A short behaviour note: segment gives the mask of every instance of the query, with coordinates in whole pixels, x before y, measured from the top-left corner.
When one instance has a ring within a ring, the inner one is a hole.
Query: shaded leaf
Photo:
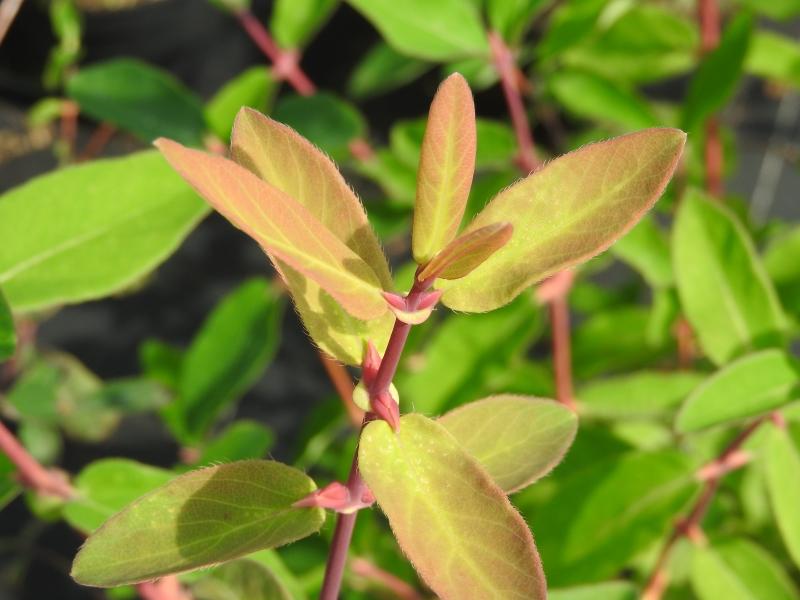
[[[82,112],[98,120],[108,122],[132,133],[145,142],[150,142],[161,136],[169,137],[188,145],[201,146],[205,127],[202,103],[194,94],[170,74],[140,61],[126,58],[119,58],[82,68],[69,78],[67,85],[67,95],[78,103]]]
[[[118,159],[100,160],[87,164],[63,169],[37,178],[0,196],[0,237],[3,241],[3,251],[0,255],[0,283],[11,307],[16,311],[40,310],[63,304],[100,298],[119,291],[131,285],[156,267],[173,252],[195,225],[207,213],[207,208],[169,168],[155,152],[143,152]]]
[[[314,483],[300,471],[274,461],[242,461],[196,470],[181,476],[141,498],[110,519],[87,540],[76,557],[72,569],[73,578],[84,585],[107,587],[147,580],[167,574],[189,570],[233,559],[260,549],[282,545],[317,532],[324,520],[324,511],[320,509],[295,509],[292,504],[315,489]]]
[[[12,314],[3,294],[2,290],[0,290],[0,362],[12,357],[15,351],[16,345],[16,331]]]
[[[575,437],[577,418],[574,412],[555,401],[522,396],[498,395],[466,404],[442,416],[438,420],[481,465],[502,490],[508,493],[520,490],[550,472],[561,460]]]
[[[294,600],[289,591],[282,585],[280,581],[265,565],[250,559],[240,559],[214,568],[209,574],[201,579],[192,586],[192,595],[197,600],[229,600],[233,599],[250,600]]]
[[[778,285],[787,284],[800,280],[800,263],[797,259],[800,254],[800,226],[771,241],[765,251],[763,259],[765,268],[771,279]]]
[[[764,413],[795,399],[800,378],[800,368],[794,359],[781,350],[770,349],[743,357],[723,367],[695,389],[687,399],[677,417],[676,426],[679,431],[688,432],[730,421]]]
[[[708,356],[717,364],[723,364],[742,352],[780,342],[785,319],[774,290],[757,256],[745,229],[727,208],[704,199],[696,193],[690,193],[682,201],[673,231],[672,246],[673,267],[682,306],[699,339],[700,344]]]
[[[800,504],[800,451],[786,429],[775,428],[770,431],[764,456],[767,487],[774,516],[785,546],[796,566],[800,566],[800,512],[798,508]]]
[[[270,29],[280,47],[291,49],[302,48],[316,32],[327,20],[338,4],[338,0],[277,0],[273,5],[270,23]]]
[[[145,378],[127,378],[108,381],[98,390],[92,394],[91,402],[125,413],[138,413],[152,411],[161,408],[170,402],[171,398],[168,392],[160,384]]]
[[[506,244],[511,238],[513,234],[513,227],[508,223],[492,224],[463,235],[453,240],[432,259],[423,269],[418,276],[420,280],[429,278],[456,279],[466,276]]]
[[[566,588],[550,589],[548,595],[549,600],[634,600],[638,599],[636,586],[628,582],[618,581],[620,582],[609,582],[583,585]]]
[[[183,351],[158,340],[154,339],[148,339],[139,346],[139,360],[143,373],[149,378],[163,385],[167,388],[174,391],[178,389],[181,368],[184,355]]]
[[[263,457],[272,445],[274,440],[274,436],[271,430],[258,422],[250,420],[238,420],[226,428],[203,448],[200,458],[196,461],[197,465],[201,466]]]
[[[62,451],[62,438],[59,431],[50,425],[40,423],[34,420],[21,422],[16,433],[19,440],[32,456],[40,463],[44,465],[51,465],[56,463]]]
[[[438,596],[444,599],[459,599],[499,597],[546,598],[544,575],[532,537],[525,523],[490,477],[442,426],[420,415],[412,414],[401,418],[399,433],[395,434],[385,421],[376,421],[367,425],[362,434],[359,449],[359,465],[363,476],[388,518],[399,543],[417,570]]]
[[[765,30],[754,31],[749,47],[745,65],[747,71],[755,75],[795,87],[800,89],[800,45],[795,39]]]
[[[398,52],[383,41],[379,41],[363,56],[351,74],[347,84],[348,93],[354,98],[362,99],[378,95],[392,90],[411,82],[428,70],[430,66],[427,62],[407,56]]]
[[[772,19],[781,20],[785,20],[800,14],[800,2],[797,0],[773,0],[770,2],[762,2],[758,0],[738,0],[738,3],[747,8],[752,9]]]
[[[462,219],[470,189],[475,166],[476,139],[474,103],[470,89],[462,76],[455,74],[446,79],[439,87],[431,105],[421,150],[417,181],[417,189],[413,220],[412,239],[413,255],[418,264],[425,264],[455,237]]]
[[[664,288],[673,285],[674,278],[672,270],[669,242],[661,229],[650,216],[646,216],[613,246],[613,251],[615,255],[638,271],[653,288]]]
[[[380,282],[371,267],[327,229],[307,208],[278,189],[260,179],[239,165],[221,157],[190,149],[162,138],[157,144],[174,168],[184,177],[219,211],[236,226],[255,239],[264,250],[316,282],[354,316],[365,319],[377,318],[386,312],[386,306],[380,294]]]
[[[263,66],[257,66],[249,68],[227,82],[219,89],[205,107],[205,118],[212,132],[216,134],[220,139],[227,142],[230,137],[235,118],[244,105],[260,112],[267,112],[274,96],[277,91],[277,84],[268,68]]]
[[[445,290],[442,302],[456,310],[482,312],[502,306],[535,282],[598,254],[633,226],[658,198],[669,180],[681,154],[685,139],[685,133],[672,129],[651,129],[590,145],[552,161],[531,175],[497,195],[466,229],[468,233],[488,224],[509,221],[517,233],[510,242],[467,276],[454,282],[440,282],[439,287]]]
[[[516,43],[531,24],[535,15],[549,4],[548,0],[487,0],[486,5],[487,16],[492,29],[496,31],[508,42]]]

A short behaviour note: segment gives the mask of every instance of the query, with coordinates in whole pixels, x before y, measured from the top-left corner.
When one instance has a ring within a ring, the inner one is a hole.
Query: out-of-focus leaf
[[[633,584],[626,582],[621,581],[617,582],[612,582],[582,585],[566,588],[562,588],[552,589],[548,591],[548,596],[549,600],[636,600],[638,597],[636,588]]]
[[[205,446],[196,464],[200,466],[231,462],[240,460],[262,458],[274,442],[274,436],[271,430],[257,422],[249,420],[238,420],[223,431]]]
[[[201,579],[192,586],[192,596],[197,600],[230,600],[234,599],[249,600],[295,600],[289,592],[265,565],[249,559],[239,559],[214,568],[210,573]]]
[[[278,346],[280,323],[283,311],[279,293],[264,279],[253,279],[243,284],[227,296],[208,317],[187,351],[183,360],[178,389],[179,395],[177,402],[169,408],[176,412],[182,425],[183,432],[191,442],[203,436],[220,412],[247,391],[263,373]]]
[[[14,355],[16,344],[16,331],[13,318],[9,307],[0,288],[0,363]]]
[[[669,244],[663,232],[652,217],[646,216],[613,246],[614,254],[640,272],[649,284],[655,288],[664,288],[673,285],[673,276]]]
[[[109,458],[95,461],[82,470],[75,479],[74,484],[77,494],[76,498],[68,503],[64,509],[64,516],[68,523],[85,534],[90,534],[99,527],[110,517],[141,496],[167,483],[174,475],[168,471],[131,460],[119,458]]]
[[[650,129],[588,146],[552,161],[523,180],[498,194],[465,230],[470,232],[489,224],[505,221],[510,222],[517,233],[504,247],[466,277],[453,282],[441,281],[438,286],[444,290],[443,302],[455,310],[482,312],[502,306],[535,282],[598,254],[631,228],[660,196],[671,176],[683,149],[685,133],[672,129]]]
[[[386,149],[380,149],[364,161],[359,161],[354,167],[363,175],[371,179],[382,188],[392,206],[406,211],[413,206],[416,189],[416,167],[412,167],[402,161],[393,153]],[[407,228],[404,228],[403,233],[407,233]]]
[[[676,420],[676,428],[682,432],[688,432],[730,421],[761,414],[778,407],[796,398],[800,381],[800,368],[794,359],[781,350],[771,349],[745,356],[727,365],[696,388],[686,400]]]
[[[354,106],[331,94],[324,92],[319,92],[311,96],[294,95],[281,98],[276,105],[273,114],[274,119],[289,126],[323,150],[335,160],[342,161],[350,156],[349,144],[356,139],[363,138],[366,132],[366,124],[363,117]]]
[[[722,107],[733,93],[742,74],[744,62],[746,57],[752,28],[752,21],[749,15],[743,13],[736,16],[727,26],[717,47],[702,60],[697,72],[691,80],[684,105],[683,124],[686,131],[693,131],[709,116]]]
[[[486,5],[487,16],[492,29],[498,32],[504,40],[513,44],[518,41],[530,25],[536,13],[549,4],[549,0],[487,0]]]
[[[348,93],[355,98],[362,99],[378,95],[402,86],[414,80],[430,68],[430,63],[401,54],[381,40],[373,46],[362,58],[350,76],[347,85]]]
[[[732,539],[705,546],[696,546],[693,552],[691,579],[693,589],[700,600],[751,600],[759,598],[766,598],[777,600],[797,600],[800,595],[778,561],[757,545],[744,539]]]
[[[490,477],[442,426],[420,415],[412,414],[401,417],[398,434],[384,421],[374,421],[364,428],[359,446],[359,466],[364,479],[387,516],[400,545],[422,577],[439,597],[446,599],[482,599],[498,595],[501,590],[504,596],[537,599],[546,598],[545,578],[532,537],[524,521]]]
[[[767,30],[760,30],[753,33],[745,63],[745,68],[748,72],[758,76],[800,88],[800,44],[794,39]]]
[[[46,424],[54,424],[58,421],[57,390],[61,375],[58,369],[53,365],[43,361],[37,361],[22,373],[8,393],[6,400],[24,420],[30,420]]]
[[[277,89],[277,83],[268,68],[263,66],[255,66],[244,71],[224,84],[216,93],[205,107],[205,118],[211,131],[224,141],[228,141],[237,114],[244,105],[263,113],[268,112]]]
[[[328,19],[337,5],[338,0],[277,0],[273,5],[270,29],[280,47],[291,49],[302,48],[316,32]]]
[[[359,256],[342,242],[303,205],[234,162],[221,157],[190,149],[170,140],[160,139],[157,144],[174,168],[194,186],[210,203],[236,226],[255,239],[265,251],[317,283],[354,316],[365,320],[379,317],[387,312],[386,304],[380,294],[381,284],[373,269]]]
[[[580,403],[580,412],[588,416],[606,418],[636,418],[656,416],[681,403],[694,388],[704,380],[704,374],[681,371],[670,372],[640,371],[633,373],[597,380],[581,388],[577,393]]]
[[[142,343],[139,349],[139,359],[144,374],[149,378],[163,385],[170,390],[174,391],[178,389],[181,369],[184,353],[179,349],[155,339],[149,339]]]
[[[353,7],[360,12],[379,30],[386,41],[400,52],[423,59],[435,61],[443,61],[478,55],[485,56],[489,55],[488,41],[475,4],[461,0],[440,0],[436,2],[425,0],[407,0],[400,4],[393,0],[348,0]]]
[[[233,137],[233,155],[236,161],[307,208],[330,232],[369,266],[384,289],[390,289],[392,284],[386,260],[361,204],[330,159],[293,130],[254,111],[244,109],[237,119]],[[382,352],[394,321],[389,311],[381,318],[364,321],[349,315],[320,286],[304,277],[284,261],[279,261],[279,268],[287,283],[306,327],[312,337],[326,352],[348,364],[360,364],[364,339],[371,339]]]
[[[67,81],[67,94],[79,104],[82,112],[98,120],[108,122],[134,134],[145,142],[150,142],[161,136],[169,137],[188,145],[201,146],[205,127],[202,103],[194,94],[171,75],[141,61],[125,58],[120,58],[82,68]]]
[[[207,208],[168,167],[155,152],[145,152],[118,159],[93,161],[89,164],[66,168],[37,178],[0,196],[0,237],[3,241],[3,251],[0,255],[0,283],[11,307],[16,311],[40,310],[66,303],[79,302],[103,297],[126,288],[154,269],[173,252],[195,225],[207,212]]]
[[[772,19],[781,20],[786,20],[791,18],[800,14],[800,2],[797,0],[773,0],[769,2],[763,2],[759,0],[737,0],[738,3],[747,8],[757,12]]]
[[[469,84],[470,88],[476,91],[482,91],[489,88],[498,82],[499,76],[496,68],[488,57],[482,57],[478,58],[467,58],[448,63],[442,66],[441,73],[441,77],[445,78],[457,72],[464,77]]]
[[[199,469],[181,476],[141,498],[107,521],[83,545],[73,564],[72,577],[84,585],[107,587],[147,580],[167,574],[194,569],[233,559],[261,549],[282,545],[307,536],[317,531],[324,521],[324,510],[316,508],[293,508],[291,504],[315,490],[314,482],[297,469],[276,462],[252,460]]]
[[[456,279],[466,276],[506,244],[513,235],[513,227],[507,223],[499,223],[484,227],[454,239],[431,260],[419,274],[420,280],[432,277],[447,279]]]
[[[16,477],[15,468],[13,464],[4,453],[0,453],[0,511],[4,508],[18,495],[21,490],[21,486]]]
[[[425,264],[454,238],[459,228],[471,185],[475,164],[476,140],[474,103],[471,92],[464,78],[457,74],[449,77],[440,86],[431,105],[422,145],[417,180],[417,190],[413,221],[412,238],[413,255],[418,264]]]
[[[556,7],[549,21],[549,25],[546,32],[535,48],[541,59],[561,54],[569,47],[585,39],[595,27],[597,21],[607,3],[606,0],[586,0],[578,2],[566,2]]]
[[[106,406],[110,409],[117,410],[123,413],[136,413],[157,410],[166,405],[171,399],[169,393],[159,384],[146,378],[129,378],[109,381],[93,394],[92,402]]]
[[[265,549],[247,556],[247,559],[257,562],[265,566],[280,583],[286,589],[290,592],[291,600],[307,600],[307,596],[302,583],[289,569],[277,551],[272,549]]]
[[[778,285],[791,283],[800,280],[800,260],[797,260],[800,255],[800,227],[791,230],[787,233],[771,241],[766,249],[763,260],[767,272],[772,280]]]
[[[577,425],[577,418],[574,412],[555,401],[522,396],[498,395],[464,405],[442,416],[439,421],[482,466],[505,493],[512,493],[526,487],[552,470],[561,460],[575,436]]]
[[[766,470],[766,482],[774,517],[786,547],[796,566],[800,566],[800,512],[798,508],[800,504],[800,451],[796,443],[785,429],[775,428],[769,433],[764,459]]]
[[[681,203],[672,234],[672,250],[673,266],[682,306],[706,353],[716,364],[723,364],[745,351],[775,344],[781,340],[780,331],[784,328],[785,318],[775,292],[744,228],[727,208],[702,198],[696,193],[688,193]]]
[[[571,69],[555,71],[547,80],[548,89],[562,106],[578,117],[604,122],[610,122],[627,129],[635,129],[651,127],[659,122],[645,101],[632,90],[626,88],[615,82],[590,72]]]
[[[20,441],[32,456],[40,463],[46,465],[51,465],[56,463],[62,450],[62,439],[59,431],[53,426],[33,420],[21,422],[17,434]]]

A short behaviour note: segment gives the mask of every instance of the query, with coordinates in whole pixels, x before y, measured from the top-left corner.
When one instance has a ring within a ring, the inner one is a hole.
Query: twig
[[[677,521],[673,530],[663,546],[641,596],[642,600],[660,600],[668,584],[666,567],[675,545],[683,537],[694,539],[702,538],[700,526],[718,490],[721,478],[730,471],[744,463],[736,458],[742,446],[769,417],[762,417],[752,422],[731,441],[714,461],[699,471],[699,477],[705,482],[700,494],[686,517]]]
[[[84,147],[82,152],[77,159],[77,162],[83,162],[94,158],[100,154],[112,138],[116,131],[116,127],[108,123],[101,123],[94,131]]]
[[[390,591],[400,600],[423,600],[422,595],[412,586],[405,581],[379,567],[363,557],[356,557],[352,559],[350,567],[352,572],[356,575],[376,583]]]
[[[2,44],[9,29],[17,15],[20,8],[24,0],[2,0],[0,3],[0,44]]]
[[[69,101],[64,101],[62,104],[60,126],[60,138],[64,145],[69,161],[74,156],[75,144],[77,136],[77,126],[78,122],[79,108],[76,103]]]

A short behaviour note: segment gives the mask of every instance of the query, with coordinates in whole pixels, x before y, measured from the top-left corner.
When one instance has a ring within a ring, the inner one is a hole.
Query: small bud
[[[371,405],[371,410],[380,418],[386,421],[396,433],[399,429],[399,407],[397,402],[388,390],[380,392],[377,396],[372,398]]]
[[[435,306],[438,302],[442,296],[444,292],[443,290],[433,290],[435,291],[425,292],[419,301],[417,307],[418,310],[422,310],[431,308]]]
[[[374,495],[369,488],[366,488],[361,496],[361,501],[366,507],[374,503],[376,499]]]
[[[320,489],[316,490],[307,496],[295,502],[292,506],[296,508],[316,507],[327,508],[335,510],[347,509],[350,505],[350,491],[346,486],[339,482],[333,482],[328,485]]]
[[[362,378],[366,381],[367,385],[371,384],[378,372],[381,362],[381,357],[372,341],[366,341],[362,362]]]

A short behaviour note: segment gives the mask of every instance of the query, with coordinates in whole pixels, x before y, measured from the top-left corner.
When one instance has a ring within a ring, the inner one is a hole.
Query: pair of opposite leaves
[[[666,128],[649,129],[585,147],[557,159],[496,195],[457,238],[471,185],[475,165],[476,137],[474,105],[467,82],[456,73],[442,83],[432,103],[421,150],[412,233],[413,258],[423,267],[420,277],[435,280],[434,286],[443,291],[442,303],[457,311],[483,312],[503,306],[532,284],[599,253],[635,224],[660,196],[678,161],[686,138],[682,131]],[[237,116],[232,135],[231,160],[184,147],[164,138],[155,143],[171,164],[212,206],[261,245],[287,284],[299,312],[312,338],[327,352],[348,364],[360,364],[365,340],[372,340],[380,351],[385,347],[394,319],[381,292],[393,289],[387,261],[361,204],[329,158],[293,130],[246,107]]]

